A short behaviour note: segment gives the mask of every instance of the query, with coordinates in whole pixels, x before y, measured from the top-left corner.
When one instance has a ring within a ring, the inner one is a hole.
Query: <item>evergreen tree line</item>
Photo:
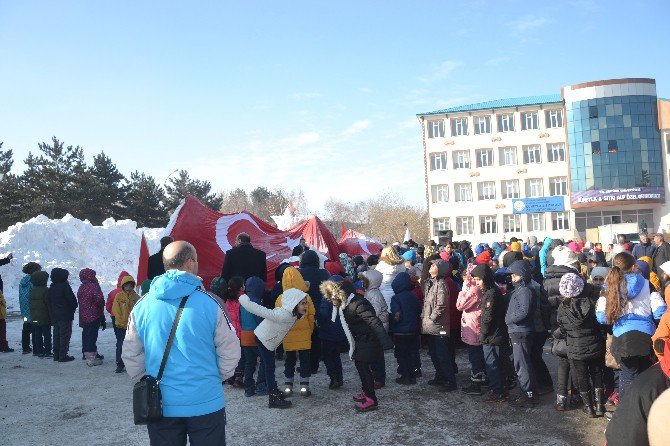
[[[110,217],[117,219],[131,219],[137,222],[138,226],[159,227],[166,225],[170,215],[186,195],[193,195],[212,209],[220,209],[224,201],[223,195],[212,193],[210,182],[190,178],[187,171],[181,170],[171,178],[164,187],[151,176],[138,171],[132,172],[129,178],[122,174],[111,159],[103,152],[96,155],[91,165],[86,164],[83,150],[80,146],[72,147],[53,136],[51,143],[43,142],[39,144],[37,154],[30,153],[25,160],[26,170],[19,175],[12,174],[11,169],[14,163],[12,150],[4,150],[0,141],[0,210],[0,230],[4,230],[9,226],[42,214],[50,218],[62,218],[67,212],[80,219],[87,219],[97,226]]]

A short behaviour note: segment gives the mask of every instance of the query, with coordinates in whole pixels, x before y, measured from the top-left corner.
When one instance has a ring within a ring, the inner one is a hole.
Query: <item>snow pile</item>
[[[119,272],[124,269],[134,276],[137,274],[141,236],[144,231],[150,253],[156,253],[160,247],[159,241],[165,230],[164,228],[137,228],[137,224],[131,220],[116,221],[112,218],[105,220],[101,226],[93,226],[88,220],[82,221],[68,214],[64,218],[52,220],[42,214],[24,223],[17,223],[0,234],[0,259],[13,252],[14,258],[10,264],[0,268],[0,274],[4,282],[4,291],[9,311],[18,311],[18,285],[23,276],[22,269],[23,265],[32,261],[40,263],[43,269],[49,272],[55,267],[66,268],[70,273],[70,282],[75,293],[80,284],[78,272],[87,267],[95,270],[105,295],[115,287]]]

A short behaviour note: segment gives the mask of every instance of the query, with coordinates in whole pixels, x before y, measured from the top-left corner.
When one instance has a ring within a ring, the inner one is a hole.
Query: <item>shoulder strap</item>
[[[188,295],[182,298],[179,308],[178,308],[166,346],[166,347],[159,370],[158,374],[156,378],[157,382],[161,382],[162,376],[174,338],[178,324],[180,318],[186,303],[190,295]]]

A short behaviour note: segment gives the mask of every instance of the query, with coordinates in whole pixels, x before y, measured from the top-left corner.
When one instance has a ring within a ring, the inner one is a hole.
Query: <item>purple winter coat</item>
[[[77,298],[79,305],[79,326],[82,327],[97,320],[104,320],[104,314],[105,302],[103,293],[101,289],[94,270],[87,268],[80,271],[79,278],[80,276],[81,284],[77,292]]]

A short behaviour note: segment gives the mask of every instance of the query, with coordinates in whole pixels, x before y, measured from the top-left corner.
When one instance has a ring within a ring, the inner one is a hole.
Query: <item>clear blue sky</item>
[[[569,84],[618,77],[656,77],[659,96],[670,96],[670,65],[667,28],[670,21],[670,1],[560,1],[551,3],[531,1],[338,1],[330,2],[298,1],[209,2],[199,1],[0,1],[0,141],[15,152],[15,171],[23,170],[25,156],[54,135],[69,144],[82,145],[88,158],[104,150],[127,176],[134,169],[152,173],[161,184],[174,168],[186,168],[193,177],[210,180],[216,189],[251,188],[262,185],[304,190],[313,209],[318,211],[327,197],[355,200],[390,190],[417,205],[424,204],[423,164],[420,128],[414,114],[449,106],[499,98],[555,93]]]

